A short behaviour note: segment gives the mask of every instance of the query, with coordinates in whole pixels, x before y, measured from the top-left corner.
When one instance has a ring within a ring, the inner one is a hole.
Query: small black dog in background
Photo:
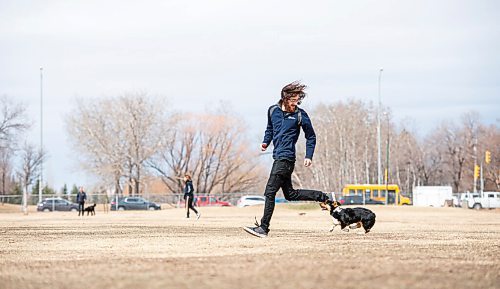
[[[340,224],[342,230],[349,231],[348,226],[352,229],[363,227],[366,233],[368,233],[374,225],[376,216],[371,210],[364,208],[356,207],[358,208],[341,208],[338,202],[334,201],[334,202],[329,203],[330,207],[330,214],[334,219],[334,224],[330,231],[332,231],[336,226]],[[336,223],[337,220],[340,223]]]
[[[94,203],[93,205],[89,206],[83,210],[85,211],[83,212],[87,212],[87,216],[88,216],[90,212],[91,215],[95,215],[95,210],[96,204]]]

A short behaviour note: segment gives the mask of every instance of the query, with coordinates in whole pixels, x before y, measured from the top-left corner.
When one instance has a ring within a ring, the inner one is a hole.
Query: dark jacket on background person
[[[85,202],[85,201],[87,197],[85,192],[78,192],[76,197],[77,203]]]
[[[268,121],[263,142],[268,145],[269,145],[272,140],[274,146],[273,153],[273,159],[278,160],[286,160],[295,161],[296,157],[296,153],[295,146],[300,134],[300,128],[301,126],[305,134],[306,142],[306,153],[305,158],[312,159],[316,143],[316,137],[310,118],[304,110],[298,107],[294,113],[286,112],[281,109],[272,109],[274,105],[268,109]],[[299,110],[301,115],[299,124]]]
[[[186,198],[186,196],[190,196],[192,197],[194,193],[194,188],[192,180],[187,180],[184,189],[184,198]]]

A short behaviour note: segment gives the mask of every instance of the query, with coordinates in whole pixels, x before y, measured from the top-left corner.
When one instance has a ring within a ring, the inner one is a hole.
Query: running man
[[[296,154],[295,145],[298,139],[300,132],[300,127],[304,131],[306,140],[306,153],[303,166],[308,167],[312,165],[312,160],[316,142],[316,136],[310,119],[307,113],[302,109],[298,107],[306,95],[305,91],[306,85],[297,82],[293,82],[282,88],[280,101],[268,109],[268,120],[263,141],[261,145],[261,150],[265,152],[272,140],[274,146],[273,155],[274,162],[271,171],[265,190],[265,203],[263,216],[260,225],[256,221],[256,227],[244,227],[245,231],[255,236],[263,238],[268,235],[271,218],[275,207],[275,198],[277,191],[281,188],[286,199],[290,201],[314,201],[321,202],[320,205],[324,210],[326,207],[326,203],[329,199],[325,193],[315,190],[293,189],[291,177],[294,169],[296,158]]]

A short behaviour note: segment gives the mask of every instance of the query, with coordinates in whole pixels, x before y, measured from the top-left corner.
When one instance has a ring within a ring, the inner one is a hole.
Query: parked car
[[[343,205],[363,205],[363,196],[355,195],[353,196],[344,196],[340,198],[339,202]],[[384,202],[371,199],[365,199],[365,204],[368,205],[382,205],[386,204]]]
[[[70,201],[60,198],[47,198],[41,202],[37,204],[37,211],[42,211],[46,212],[53,211],[78,211],[78,204],[70,202]]]
[[[288,203],[289,201],[284,198],[278,197],[275,198],[275,203]]]
[[[194,200],[195,206],[201,207],[204,206],[223,206],[221,207],[227,206],[231,206],[231,204],[230,203],[225,201],[221,201],[218,197],[206,195],[197,195],[199,196],[195,196]],[[183,199],[182,202],[184,201]]]
[[[237,203],[237,207],[244,207],[256,205],[261,205],[265,204],[265,198],[264,196],[256,195],[246,195],[248,196],[243,196],[238,199]]]
[[[118,202],[118,206],[116,203],[116,199],[113,199],[111,203],[111,210],[116,210],[118,207],[118,210],[161,210],[161,205],[157,204],[158,203],[151,202],[141,197],[127,197],[123,198],[119,198]]]

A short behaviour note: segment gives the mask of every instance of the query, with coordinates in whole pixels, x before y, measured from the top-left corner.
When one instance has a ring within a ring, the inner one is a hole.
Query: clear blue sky
[[[63,123],[76,97],[103,97],[139,90],[167,97],[173,109],[200,112],[212,103],[223,101],[231,103],[234,110],[246,120],[258,145],[265,125],[266,108],[276,100],[283,85],[294,80],[301,80],[311,87],[304,108],[311,108],[318,104],[353,98],[377,102],[378,68],[384,67],[382,82],[382,102],[393,110],[396,121],[409,117],[414,120],[417,128],[424,133],[443,120],[457,120],[460,114],[472,110],[479,111],[483,123],[498,125],[500,106],[500,23],[498,19],[499,1],[428,1],[424,0],[396,1],[237,1],[231,0],[209,1],[14,1],[2,0],[0,4],[0,92],[26,104],[34,125],[27,137],[33,144],[39,144],[40,92],[39,67],[44,66],[44,142],[50,155],[44,174],[51,185],[59,189],[65,183],[86,185],[90,180],[80,173],[65,134]]]

